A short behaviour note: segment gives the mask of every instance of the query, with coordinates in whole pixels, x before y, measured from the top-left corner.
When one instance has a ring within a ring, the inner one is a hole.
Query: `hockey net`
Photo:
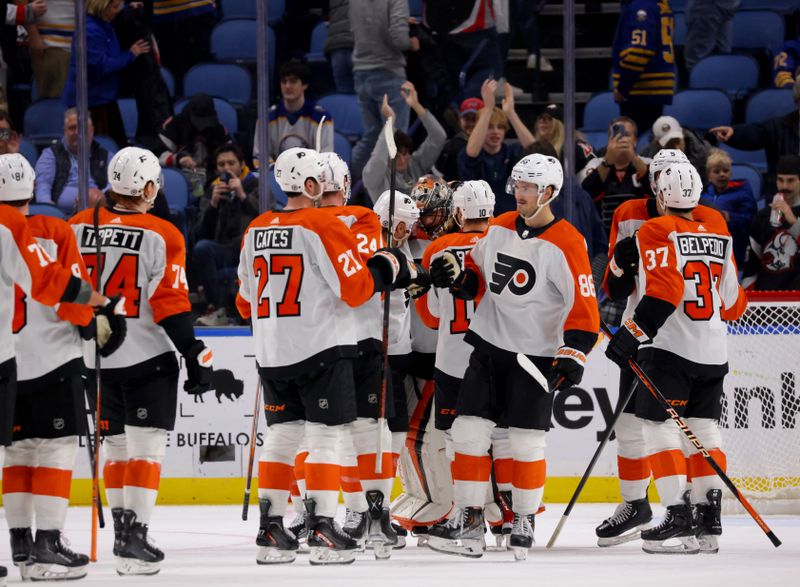
[[[800,292],[750,292],[748,310],[739,320],[728,324],[729,373],[725,379],[721,424],[724,450],[727,454],[728,474],[737,487],[760,513],[800,513],[800,392],[797,375],[800,362]],[[725,512],[745,511],[729,493],[723,503]]]

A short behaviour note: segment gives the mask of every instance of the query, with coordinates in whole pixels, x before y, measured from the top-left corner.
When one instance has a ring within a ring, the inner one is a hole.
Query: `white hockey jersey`
[[[128,368],[175,350],[165,331],[158,323],[171,316],[190,311],[185,265],[185,247],[183,235],[169,222],[149,214],[120,212],[103,208],[99,212],[99,226],[102,272],[98,285],[95,230],[93,220],[94,208],[77,213],[70,221],[86,266],[99,291],[108,296],[114,296],[121,293],[125,298],[127,336],[119,349],[103,361],[103,369]],[[93,364],[93,357],[86,356],[87,364]]]
[[[413,351],[426,354],[432,354],[436,352],[438,335],[437,331],[428,328],[417,312],[416,305],[410,309],[411,331],[411,347]],[[417,237],[409,240],[408,245],[411,255],[415,262],[420,263],[426,250],[434,241],[428,240],[423,232],[418,231]]]
[[[29,298],[19,286],[15,286],[15,310],[13,328],[17,358],[18,380],[23,381],[35,379],[50,373],[69,362],[83,357],[83,348],[77,325],[86,326],[92,321],[93,313],[89,306],[62,302],[55,307],[47,306]],[[74,275],[89,282],[89,276],[78,249],[75,236],[67,223],[57,218],[45,216],[31,216],[26,219],[34,237],[45,252]]]
[[[12,333],[15,303],[15,282],[23,292],[39,302],[52,306],[58,303],[70,283],[77,279],[71,272],[52,260],[39,245],[33,236],[25,218],[19,211],[7,205],[0,205],[0,364],[15,356],[14,339]]]
[[[318,209],[302,209],[289,211],[270,211],[259,216],[250,224],[243,237],[238,273],[240,285],[236,306],[243,318],[251,318],[256,348],[256,359],[265,376],[271,378],[285,378],[292,377],[338,358],[356,356],[358,337],[351,309],[365,303],[374,294],[374,282],[365,262],[358,253],[356,241],[343,223],[333,218],[330,212]]]
[[[427,293],[416,300],[416,311],[426,326],[438,331],[435,368],[452,377],[460,379],[464,376],[473,347],[464,341],[464,336],[468,330],[477,305],[480,299],[466,300],[454,297],[448,289],[431,288]],[[450,251],[456,255],[463,266],[465,256],[480,238],[483,233],[477,232],[460,232],[441,236],[430,244],[423,255],[422,265],[429,270],[431,263],[446,251]]]
[[[586,355],[592,349],[599,331],[599,314],[585,240],[573,226],[564,220],[557,220],[542,228],[528,228],[519,215],[512,211],[503,214],[492,221],[487,232],[465,257],[465,269],[474,271],[481,279],[479,293],[483,294],[464,340],[476,346],[486,343],[498,349],[540,357],[553,357],[561,346],[565,345]]]

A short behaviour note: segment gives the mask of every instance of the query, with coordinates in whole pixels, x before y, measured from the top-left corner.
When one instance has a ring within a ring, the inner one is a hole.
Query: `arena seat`
[[[119,151],[119,146],[111,137],[103,135],[94,135],[94,139],[98,144],[112,155]]]
[[[212,30],[210,43],[211,51],[218,61],[255,62],[257,58],[257,24],[255,19],[232,19],[220,22]]]
[[[757,199],[762,199],[761,189],[762,183],[762,179],[760,174],[756,169],[749,165],[745,164],[733,164],[731,172],[731,179],[746,179],[750,184],[754,194]]]
[[[335,125],[335,130],[343,134],[349,138],[360,137],[364,132],[362,119],[358,99],[355,94],[330,94],[319,99],[318,104],[328,110],[332,117]]]
[[[685,15],[683,12],[674,12],[673,46],[678,47],[685,45],[686,35],[687,31]]]
[[[603,130],[590,130],[588,131],[581,131],[585,137],[587,141],[596,151],[607,146],[608,140],[608,135],[607,131]]]
[[[681,125],[691,128],[705,130],[717,126],[730,125],[732,120],[732,106],[731,101],[727,94],[720,90],[708,89],[691,89],[679,92],[674,96],[673,103],[665,107],[664,114],[675,117]]]
[[[24,113],[23,134],[27,139],[37,145],[49,145],[52,141],[57,140],[63,136],[64,120],[64,114],[67,108],[61,99],[55,98],[51,99],[42,99],[31,104]]]
[[[773,11],[765,10],[743,11],[739,10],[735,14],[733,20],[733,36],[732,49],[762,50],[767,49],[773,55],[783,42],[784,38],[784,20],[782,16]]]
[[[224,19],[245,18],[256,18],[257,14],[256,0],[222,0],[222,13]],[[285,4],[286,0],[269,0],[268,5],[268,21],[271,26],[281,21],[285,13]]]
[[[765,173],[767,169],[766,153],[763,149],[752,151],[741,150],[730,147],[726,144],[720,142],[719,147],[729,154],[734,164],[747,165],[751,166],[760,173]]]
[[[347,164],[349,168],[352,156],[352,147],[346,136],[337,131],[334,134],[334,150]]]
[[[31,166],[35,166],[37,160],[39,155],[37,147],[30,141],[23,137],[20,141],[19,151],[26,159],[31,165]]]
[[[239,131],[238,122],[238,116],[234,107],[224,99],[213,97],[214,105],[219,121],[227,130],[230,135],[235,135]],[[175,114],[180,113],[185,107],[189,99],[184,99],[177,102],[174,107]]]
[[[138,123],[138,113],[136,101],[134,98],[119,98],[117,101],[118,106],[121,114],[126,135],[129,139],[133,139],[135,136]]]
[[[593,96],[586,105],[584,112],[584,116],[582,129],[593,130],[606,130],[611,120],[620,115],[619,107],[614,101],[612,92],[603,92]]]
[[[43,203],[31,203],[29,206],[30,215],[41,215],[55,217],[65,221],[67,218],[63,211],[53,204]]]
[[[173,73],[167,68],[161,65],[160,71],[162,78],[165,82],[170,97],[174,97],[176,90],[176,82]]]
[[[750,123],[758,122],[791,113],[797,109],[791,89],[785,89],[769,88],[756,93],[750,97],[747,103],[746,108],[745,122]]]
[[[758,87],[759,70],[757,61],[749,55],[729,55],[711,55],[698,61],[691,71],[689,81],[689,88],[695,89],[708,88],[715,88],[724,90],[733,98],[743,97],[748,91]]]
[[[325,61],[324,45],[328,36],[328,23],[323,21],[317,24],[312,31],[311,36],[309,52],[305,54],[307,62],[318,61]]]
[[[244,68],[238,65],[232,64],[206,63],[196,65],[187,72],[183,81],[184,95],[188,97],[198,93],[205,93],[218,98],[223,98],[235,106],[245,106],[250,103],[252,91],[252,82],[249,72]]]

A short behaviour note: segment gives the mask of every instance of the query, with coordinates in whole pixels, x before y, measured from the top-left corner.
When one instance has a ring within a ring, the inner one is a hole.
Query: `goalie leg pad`
[[[69,502],[72,472],[78,447],[78,436],[68,436],[63,438],[51,439],[44,439],[40,440],[38,466],[34,469],[32,482],[33,498],[37,530],[63,530]]]
[[[509,437],[514,463],[513,474],[512,501],[513,511],[517,514],[524,516],[537,513],[542,499],[546,474],[546,465],[544,457],[544,449],[546,445],[545,432],[541,430],[516,428],[509,427]]]
[[[124,487],[123,491],[126,509],[130,509],[136,513],[138,521],[144,524],[148,524],[157,498],[160,481],[161,465],[166,451],[167,431],[161,428],[132,426],[126,425],[127,448],[129,459],[125,469]]]
[[[108,504],[112,508],[124,509],[125,503],[123,492],[125,474],[128,458],[126,434],[116,434],[104,437],[102,445],[105,453],[105,462],[103,470],[103,476]]]
[[[285,515],[295,473],[295,459],[298,454],[298,449],[305,430],[303,421],[295,420],[291,422],[272,424],[265,438],[263,450],[259,458],[258,481],[258,494],[260,500],[268,499],[271,504],[270,515],[281,516]],[[304,488],[300,486],[300,494],[304,495]]]
[[[683,432],[670,420],[662,422],[644,421],[643,428],[645,440],[651,453],[650,460],[655,481],[662,504],[666,507],[683,503],[682,495],[685,489],[687,470],[685,457],[681,449]]]

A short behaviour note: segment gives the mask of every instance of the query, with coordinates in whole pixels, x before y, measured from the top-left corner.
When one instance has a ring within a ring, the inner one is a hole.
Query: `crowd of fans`
[[[486,180],[496,195],[496,215],[516,207],[505,186],[512,166],[525,154],[540,153],[563,158],[565,151],[575,153],[576,176],[565,180],[573,194],[571,210],[565,210],[566,199],[559,199],[555,213],[569,217],[585,237],[592,257],[602,266],[608,247],[608,232],[614,210],[626,200],[652,195],[647,177],[649,160],[662,148],[682,150],[707,182],[702,203],[718,209],[728,222],[744,284],[757,289],[800,289],[800,222],[800,143],[798,111],[761,122],[717,127],[701,133],[662,113],[671,100],[677,73],[672,43],[661,34],[661,20],[672,16],[666,1],[623,2],[612,62],[613,94],[622,114],[609,122],[607,144],[596,150],[581,133],[565,137],[561,105],[552,104],[541,110],[529,126],[517,112],[515,97],[521,91],[503,79],[510,27],[525,30],[530,66],[545,71],[551,64],[537,56],[537,15],[544,3],[480,0],[451,3],[427,0],[424,23],[409,16],[408,0],[329,0],[329,32],[325,50],[337,92],[357,94],[365,132],[352,140],[353,201],[370,206],[391,183],[388,150],[379,135],[387,119],[394,121],[397,189],[409,194],[422,176],[448,180]],[[276,75],[279,97],[268,113],[268,155],[262,155],[251,125],[248,142],[222,125],[211,96],[196,93],[177,115],[159,70],[165,64],[179,79],[194,63],[211,60],[208,37],[226,1],[200,0],[171,7],[168,0],[123,3],[119,0],[87,0],[90,142],[89,205],[104,199],[107,165],[112,155],[94,136],[109,136],[120,146],[129,144],[116,101],[122,90],[135,96],[139,118],[135,142],[155,152],[163,166],[179,170],[189,182],[192,201],[185,233],[189,241],[189,278],[201,325],[228,324],[240,240],[245,227],[259,213],[258,184],[279,153],[292,146],[334,151],[335,117],[307,95],[313,82],[312,68],[289,47]],[[36,162],[36,202],[54,205],[67,216],[78,208],[75,51],[68,41],[75,26],[73,0],[19,0],[25,10],[3,0],[3,64],[23,55],[31,62],[31,81],[36,97],[61,97],[67,106],[63,138],[42,150]],[[687,69],[710,52],[729,51],[730,17],[725,6],[712,15],[722,19],[713,39],[697,30],[713,22],[697,1],[686,8],[690,35],[685,56]],[[768,167],[762,193],[755,193],[748,180],[735,175],[730,155],[716,147],[721,143],[743,150],[766,149]],[[774,85],[793,88],[796,102],[800,105],[800,82],[796,82],[795,63],[800,61],[800,42],[790,41],[775,56]],[[0,109],[0,153],[20,151],[20,137],[9,115]],[[163,193],[157,200],[156,214],[171,217]],[[651,141],[637,152],[638,137],[649,133]]]

